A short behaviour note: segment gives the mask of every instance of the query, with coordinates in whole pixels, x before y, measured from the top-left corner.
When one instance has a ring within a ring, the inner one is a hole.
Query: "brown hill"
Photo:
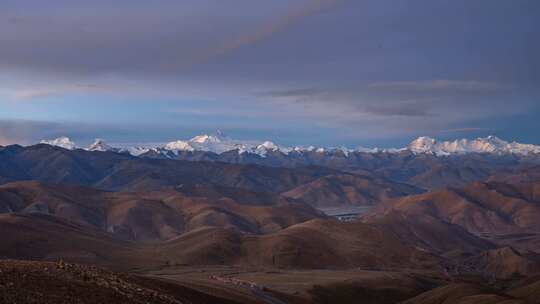
[[[471,232],[477,234],[506,234],[527,231],[540,231],[540,223],[538,219],[540,215],[540,203],[538,203],[538,184],[514,185],[495,183],[483,183],[477,182],[460,189],[445,189],[388,201],[381,206],[378,210],[374,212],[375,216],[397,210],[403,213],[420,216],[426,214],[450,223],[459,225]]]
[[[454,282],[437,288],[432,289],[402,303],[407,304],[488,304],[530,304],[537,303],[540,296],[540,277],[536,276],[532,276],[520,280],[506,281],[506,284],[496,284],[492,286],[487,286],[485,281],[474,283],[473,282],[465,283]]]
[[[107,193],[89,188],[61,185],[47,185],[30,181],[0,185],[0,212],[36,213],[51,214],[81,223],[87,223],[93,226],[104,228],[106,225],[106,216],[104,210],[106,206],[105,199]]]
[[[462,187],[468,184],[472,181],[485,181],[489,176],[493,169],[489,167],[485,168],[473,166],[449,164],[445,163],[438,163],[432,165],[424,171],[411,177],[407,181],[408,183],[427,189],[440,189],[448,186],[455,187]]]
[[[419,189],[409,185],[397,183],[386,179],[359,175],[339,174],[341,175],[330,175],[322,177],[316,180],[299,186],[282,194],[285,196],[302,200],[313,206],[320,207],[333,207],[347,205],[359,206],[368,205],[373,205],[385,199],[406,196],[412,194],[417,194],[421,192]]]
[[[126,269],[138,265],[153,265],[163,264],[151,256],[147,257],[141,257],[133,250],[136,244],[118,239],[107,233],[89,226],[83,226],[53,216],[40,214],[25,215],[17,214],[0,214],[0,229],[2,233],[2,240],[0,244],[0,257],[4,258],[36,260],[58,260],[62,259],[80,263],[101,265],[116,268]]]
[[[303,203],[271,193],[257,193],[246,190],[217,187],[192,187],[192,191],[185,193],[173,189],[153,192],[106,192],[82,187],[55,185],[47,185],[36,182],[19,182],[0,186],[0,211],[24,213],[28,214],[37,213],[49,214],[110,232],[117,236],[127,240],[148,241],[163,240],[175,237],[185,232],[205,226],[227,227],[250,233],[262,233],[273,232],[288,226],[314,218],[323,216],[318,211]]]
[[[104,265],[115,268],[128,269],[143,265],[149,269],[166,265],[186,264],[191,265],[208,265],[233,264],[287,268],[337,268],[360,267],[373,268],[433,266],[438,260],[429,253],[416,249],[410,244],[383,230],[360,223],[342,223],[331,220],[317,220],[294,226],[277,233],[265,236],[245,235],[231,229],[211,228],[200,228],[184,234],[173,240],[159,244],[143,246],[130,242],[122,241],[106,233],[88,226],[77,225],[55,217],[39,214],[27,215],[5,214],[0,216],[0,228],[6,234],[0,246],[0,257],[38,260],[57,260],[62,259],[73,262]]]
[[[396,235],[401,239],[410,241],[418,248],[424,251],[447,255],[451,256],[456,253],[463,253],[474,254],[486,249],[491,249],[495,246],[488,241],[473,235],[463,228],[458,225],[452,224],[441,220],[428,214],[418,216],[394,211],[379,217],[368,217],[363,219],[364,223],[384,229]]]
[[[414,216],[393,212],[383,217],[367,218],[363,221],[370,224],[382,226],[393,231],[402,239],[410,240],[419,239],[417,247],[429,252],[437,253],[452,261],[452,265],[448,265],[448,270],[456,274],[461,273],[477,273],[486,279],[507,279],[517,276],[526,276],[538,273],[540,269],[540,255],[529,251],[519,251],[510,247],[496,248],[494,244],[481,238],[473,236],[460,226],[441,221],[428,215],[420,216]]]
[[[540,272],[540,255],[529,252],[522,252],[510,247],[503,247],[495,249],[488,250],[474,257],[468,259],[465,263],[470,267],[482,273],[486,277],[508,279],[517,276],[527,276],[538,273]]]
[[[479,285],[462,283],[453,283],[426,292],[404,302],[404,304],[476,304],[525,304],[528,303],[524,301],[505,294],[497,290]]]
[[[342,222],[332,219],[317,219],[294,225],[274,233],[263,235],[246,234],[236,229],[226,229],[204,225],[198,228],[191,229],[168,241],[144,244],[121,240],[117,234],[112,234],[85,224],[79,224],[49,215],[36,214],[0,214],[0,229],[5,235],[0,245],[0,257],[39,260],[57,260],[62,259],[73,262],[102,265],[115,268],[128,269],[138,268],[153,269],[177,265],[234,265],[290,269],[348,269],[352,268],[375,269],[423,269],[443,273],[455,264],[448,253],[456,250],[474,254],[493,248],[492,244],[466,233],[462,228],[434,219],[416,221],[406,218],[401,219],[383,218],[368,224],[360,222]]]
[[[517,298],[525,299],[529,303],[538,303],[538,299],[540,299],[540,276],[536,275],[537,276],[532,276],[525,278],[514,284],[511,287],[507,292],[508,294]]]
[[[490,243],[468,234],[462,228],[435,221],[415,223],[415,227],[410,227],[398,225],[392,226],[382,222],[367,224],[359,222],[344,223],[331,219],[318,219],[295,225],[273,234],[257,236],[239,234],[231,230],[212,228],[193,231],[161,245],[157,251],[172,263],[185,264],[199,264],[211,262],[217,264],[263,266],[283,268],[372,268],[376,269],[403,268],[429,268],[442,269],[445,260],[437,255],[442,252],[459,248],[465,251],[479,252],[494,246]],[[412,231],[425,231],[425,234],[400,233],[405,229]],[[441,240],[437,246],[432,245],[435,239]],[[404,221],[400,224],[408,225],[413,222]],[[433,229],[437,234],[429,232]]]
[[[536,164],[535,166],[523,166],[507,168],[506,170],[501,170],[495,173],[490,176],[489,181],[501,182],[515,184],[540,182],[540,165]]]

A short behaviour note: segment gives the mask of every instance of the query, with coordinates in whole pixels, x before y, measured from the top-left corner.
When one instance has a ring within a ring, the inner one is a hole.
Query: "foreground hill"
[[[537,303],[540,296],[540,277],[536,276],[525,278],[517,279],[509,284],[503,284],[502,286],[490,285],[485,282],[471,282],[463,283],[455,282],[438,287],[403,302],[405,304],[438,304],[442,303],[463,304],[481,304],[485,303],[502,304],[533,304]]]
[[[390,304],[394,303],[423,304],[457,303],[480,304],[484,303],[525,304],[536,303],[539,295],[540,278],[534,276],[523,279],[517,279],[500,286],[488,284],[470,279],[467,283],[447,281],[424,273],[379,272],[375,271],[280,271],[271,272],[242,270],[236,268],[216,270],[203,268],[196,271],[158,271],[149,276],[133,275],[109,271],[94,267],[62,262],[43,262],[11,260],[2,260],[0,264],[0,303],[79,303],[83,304],[106,303],[190,303],[194,304],[213,303],[233,304],[272,303],[329,303],[350,304],[357,303]]]
[[[149,278],[108,271],[99,268],[61,262],[37,262],[10,260],[1,260],[0,265],[0,303],[13,303],[70,304],[74,303],[87,304],[116,303],[144,304],[148,303],[165,304],[198,304],[213,303],[236,304],[259,303],[255,297],[250,300],[223,298],[215,294],[205,293],[177,284]]]
[[[438,304],[442,303],[461,304],[481,304],[485,303],[496,304],[525,304],[530,303],[526,297],[520,298],[513,297],[509,293],[513,292],[509,289],[507,294],[499,290],[481,285],[482,284],[458,283],[453,283],[429,291],[403,302],[405,304]]]
[[[45,263],[14,261],[0,261],[0,270],[2,274],[0,281],[1,290],[0,300],[3,303],[122,303],[183,303],[173,297],[164,294],[160,294],[155,291],[137,283],[135,279],[100,270],[95,268],[63,263]]]
[[[157,265],[161,263],[151,256],[145,257],[134,251],[135,243],[121,240],[103,231],[84,225],[79,225],[54,216],[34,214],[32,215],[0,214],[0,228],[3,234],[0,244],[0,257],[4,258],[36,260],[58,260],[62,259],[74,262],[106,266],[114,268],[128,269],[138,265]]]

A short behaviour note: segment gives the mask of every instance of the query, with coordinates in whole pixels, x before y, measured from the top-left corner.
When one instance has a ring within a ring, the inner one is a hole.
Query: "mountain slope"
[[[540,216],[539,183],[509,184],[495,182],[485,183],[476,182],[459,189],[446,189],[428,192],[424,194],[389,200],[383,203],[366,218],[376,218],[395,212],[402,213],[412,217],[421,217],[430,216],[446,222],[458,225],[472,233],[489,239],[504,246],[515,246],[523,250],[531,250],[539,253],[540,227],[538,220]]]
[[[307,149],[303,150],[292,150],[286,153],[272,148],[268,143],[264,157],[255,153],[239,153],[236,149],[219,154],[209,151],[189,150],[146,150],[136,149],[138,158],[114,149],[109,149],[107,145],[98,140],[92,148],[93,152],[78,149],[70,150],[43,144],[29,147],[11,146],[0,148],[0,182],[33,179],[48,182],[77,184],[98,187],[111,190],[146,190],[186,183],[210,183],[232,187],[245,187],[252,190],[280,192],[285,191],[325,175],[347,172],[353,174],[383,177],[396,182],[410,184],[423,189],[434,189],[448,186],[461,187],[473,181],[484,181],[494,174],[519,168],[524,169],[540,164],[540,154],[521,155],[517,154],[478,153],[456,154],[444,156],[428,153],[415,153],[408,150],[375,152]],[[176,164],[171,160],[180,160]]]
[[[457,226],[453,227],[436,220],[422,223],[414,223],[415,227],[409,229],[429,231],[439,226],[438,234],[403,234],[399,232],[413,222],[402,222],[405,226],[397,225],[393,226],[383,222],[368,224],[357,222],[345,223],[330,219],[318,219],[295,225],[273,234],[259,236],[238,234],[233,231],[214,228],[196,230],[161,245],[158,251],[176,263],[185,264],[202,264],[211,262],[217,264],[239,264],[247,266],[263,266],[283,268],[326,268],[364,268],[368,269],[423,268],[442,270],[445,264],[445,259],[438,255],[444,252],[460,248],[465,251],[478,253],[486,249],[493,248],[492,244],[471,235]],[[438,246],[426,246],[436,238],[440,239]],[[457,229],[460,234],[454,234]]]
[[[412,194],[419,194],[421,191],[415,187],[390,181],[386,179],[367,176],[344,174],[338,175],[330,175],[322,177],[316,180],[299,186],[282,194],[285,196],[302,200],[313,206],[320,207],[331,207],[348,205],[357,206],[373,205],[385,199],[406,196]]]
[[[113,233],[118,238],[141,241],[152,241],[170,239],[190,230],[208,226],[227,227],[250,233],[264,233],[273,232],[291,225],[322,216],[319,212],[304,203],[270,193],[256,193],[245,190],[220,187],[194,186],[185,186],[178,190],[147,192],[106,192],[83,187],[59,185],[48,185],[31,181],[13,183],[0,186],[0,213],[47,214]]]
[[[405,304],[438,304],[442,303],[463,304],[481,304],[485,303],[514,304],[525,304],[527,302],[514,298],[495,289],[483,286],[479,284],[453,283],[442,287],[437,288],[421,294],[402,303]]]
[[[0,244],[0,254],[3,258],[37,260],[57,260],[62,259],[82,263],[100,265],[118,269],[126,269],[142,263],[149,265],[157,265],[162,263],[150,256],[144,257],[137,254],[133,249],[135,248],[133,243],[120,240],[107,233],[89,226],[81,225],[53,216],[37,214],[26,215],[16,214],[0,214],[0,228],[3,234]]]
[[[109,152],[92,152],[81,150],[69,150],[42,144],[28,147],[10,146],[0,149],[0,183],[22,180],[36,180],[48,183],[63,183],[96,187],[107,190],[156,190],[161,188],[193,183],[213,184],[231,187],[238,187],[261,192],[280,192],[288,190],[298,185],[328,174],[337,172],[335,170],[315,167],[294,169],[278,168],[250,165],[238,165],[215,162],[195,162],[139,158],[124,154]]]
[[[60,262],[47,262],[8,260],[1,260],[0,265],[0,285],[2,289],[0,296],[0,303],[70,304],[74,303],[87,304],[122,303],[145,304],[149,303],[164,304],[180,304],[184,303],[199,304],[215,303],[232,304],[241,304],[254,303],[255,297],[250,300],[246,300],[241,297],[234,299],[222,298],[214,294],[206,293],[168,281],[110,271],[90,266]]]
[[[465,263],[470,267],[483,273],[485,277],[508,279],[518,276],[527,276],[540,273],[540,255],[528,251],[521,252],[511,247],[503,247],[499,248],[488,250],[476,256],[469,258]]]

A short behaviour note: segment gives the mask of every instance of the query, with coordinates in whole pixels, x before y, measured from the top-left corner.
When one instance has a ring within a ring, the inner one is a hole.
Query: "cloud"
[[[443,130],[438,131],[438,133],[462,133],[479,132],[490,131],[494,131],[494,129],[490,128],[469,127],[468,127],[464,128],[458,128]]]
[[[324,122],[327,127],[341,128],[342,136],[350,132],[352,137],[366,138],[412,136],[442,131],[434,130],[445,130],[449,133],[475,132],[479,133],[493,130],[493,128],[465,128],[457,126],[478,124],[481,120],[484,124],[492,125],[504,118],[511,119],[512,116],[534,111],[536,98],[521,99],[519,108],[507,100],[516,100],[521,93],[521,88],[513,84],[485,81],[433,80],[429,81],[397,81],[361,83],[337,87],[314,87],[268,91],[254,94],[264,102],[275,103],[288,111],[294,110],[310,113],[311,119]],[[282,107],[285,103],[289,107]]]
[[[481,91],[508,90],[515,87],[511,85],[492,82],[475,81],[473,80],[466,81],[454,80],[429,80],[427,81],[394,81],[370,83],[367,87],[371,89],[398,90],[453,90],[476,91]]]
[[[311,96],[315,96],[328,93],[336,89],[314,88],[303,88],[301,89],[297,89],[279,90],[271,91],[256,93],[254,95],[262,97],[283,98],[302,98]]]
[[[58,91],[53,90],[41,89],[21,89],[23,90],[18,90],[12,93],[12,98],[16,100],[30,100],[40,98],[44,98],[54,96],[58,94]]]
[[[55,85],[49,84],[50,85],[42,84],[34,84],[31,88],[24,86],[21,88],[12,89],[8,95],[13,101],[27,101],[39,99],[44,99],[52,97],[60,97],[71,94],[101,94],[118,92],[121,87],[114,87],[110,85],[94,84],[59,84]],[[124,93],[127,92],[126,88],[123,88]]]
[[[358,1],[336,0],[278,0],[268,1],[234,0],[227,1],[199,0],[149,2],[140,0],[126,2],[99,0],[88,2],[62,0],[26,1],[0,0],[0,60],[1,106],[15,100],[1,117],[55,120],[76,117],[106,123],[114,109],[119,112],[125,123],[136,124],[141,117],[159,124],[165,116],[160,112],[148,113],[150,107],[139,104],[168,103],[166,108],[179,108],[194,101],[206,101],[207,105],[195,106],[176,115],[194,116],[198,127],[230,123],[250,130],[263,123],[267,129],[289,131],[292,127],[310,130],[313,139],[324,129],[359,137],[368,136],[379,137],[480,125],[479,119],[491,127],[496,119],[511,119],[515,114],[538,111],[540,79],[540,43],[534,30],[540,23],[537,14],[540,2],[524,0],[519,6],[509,2],[484,0],[428,1],[413,0],[395,3],[373,0]],[[92,102],[101,102],[103,116],[82,113]],[[41,113],[31,108],[29,101],[40,100]],[[68,105],[56,111],[46,108],[52,103]]]
[[[28,145],[37,143],[44,139],[51,139],[63,136],[67,136],[77,141],[80,140],[86,142],[92,141],[94,138],[99,137],[110,132],[112,133],[120,131],[124,131],[121,127],[108,124],[101,124],[99,125],[86,123],[68,122],[39,121],[35,120],[14,119],[0,119],[0,141],[2,145],[15,144]]]
[[[125,76],[161,77],[165,76],[175,78],[181,73],[198,65],[205,64],[238,49],[264,40],[278,33],[286,31],[307,18],[335,8],[348,0],[303,0],[267,2],[263,4],[247,1],[217,3],[213,1],[188,1],[151,4],[145,2],[125,4],[97,0],[89,4],[73,4],[55,0],[46,6],[36,1],[31,1],[35,7],[42,6],[38,13],[31,14],[14,4],[5,4],[0,10],[0,38],[3,42],[3,47],[0,51],[0,67],[7,70],[23,68],[44,73],[55,73],[57,77],[119,74]],[[101,13],[91,15],[90,11]]]
[[[306,89],[298,89],[279,91],[264,92],[257,95],[263,98],[269,98],[277,100],[290,100],[297,103],[312,104],[331,104],[344,110],[355,110],[351,113],[359,114],[357,113],[372,114],[378,116],[428,116],[429,112],[425,105],[416,102],[388,103],[384,103],[380,101],[362,98],[361,90],[357,91],[353,88],[325,89],[308,88]]]
[[[428,107],[422,104],[408,103],[395,104],[397,105],[387,104],[380,105],[374,104],[370,105],[366,105],[363,110],[367,113],[382,116],[393,116],[416,117],[424,117],[432,115],[429,111]]]
[[[206,63],[220,56],[224,55],[242,47],[253,44],[268,38],[277,33],[284,31],[305,19],[316,14],[332,9],[348,0],[310,0],[305,4],[297,8],[292,8],[282,15],[279,15],[273,19],[259,26],[255,26],[254,29],[242,34],[235,38],[228,39],[223,43],[214,48],[203,51],[194,59],[187,63],[188,67],[193,65]],[[171,63],[166,63],[169,68],[173,67],[178,68],[178,65],[171,65]]]
[[[463,109],[473,110],[471,114],[480,116],[493,110],[500,110],[501,106],[510,108],[504,98],[518,88],[510,84],[476,81],[432,80],[430,81],[393,81],[350,85],[332,88],[305,88],[269,91],[256,94],[255,95],[266,100],[285,101],[310,105],[325,105],[340,108],[349,115],[391,117],[395,116],[412,117],[440,116],[444,120],[445,113],[449,119],[458,104]],[[491,104],[491,109],[483,107]],[[468,115],[464,112],[463,119]]]

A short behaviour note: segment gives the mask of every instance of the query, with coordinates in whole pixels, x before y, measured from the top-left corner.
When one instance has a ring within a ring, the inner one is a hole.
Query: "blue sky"
[[[97,136],[113,142],[160,142],[185,138],[219,129],[238,139],[269,139],[281,144],[368,146],[401,146],[420,134],[446,139],[494,134],[506,139],[540,144],[540,57],[540,2],[533,0],[422,1],[418,0],[286,0],[264,1],[240,0],[133,1],[3,0],[0,5],[0,144],[18,143],[29,144],[44,138],[67,135],[82,143],[87,143]]]

